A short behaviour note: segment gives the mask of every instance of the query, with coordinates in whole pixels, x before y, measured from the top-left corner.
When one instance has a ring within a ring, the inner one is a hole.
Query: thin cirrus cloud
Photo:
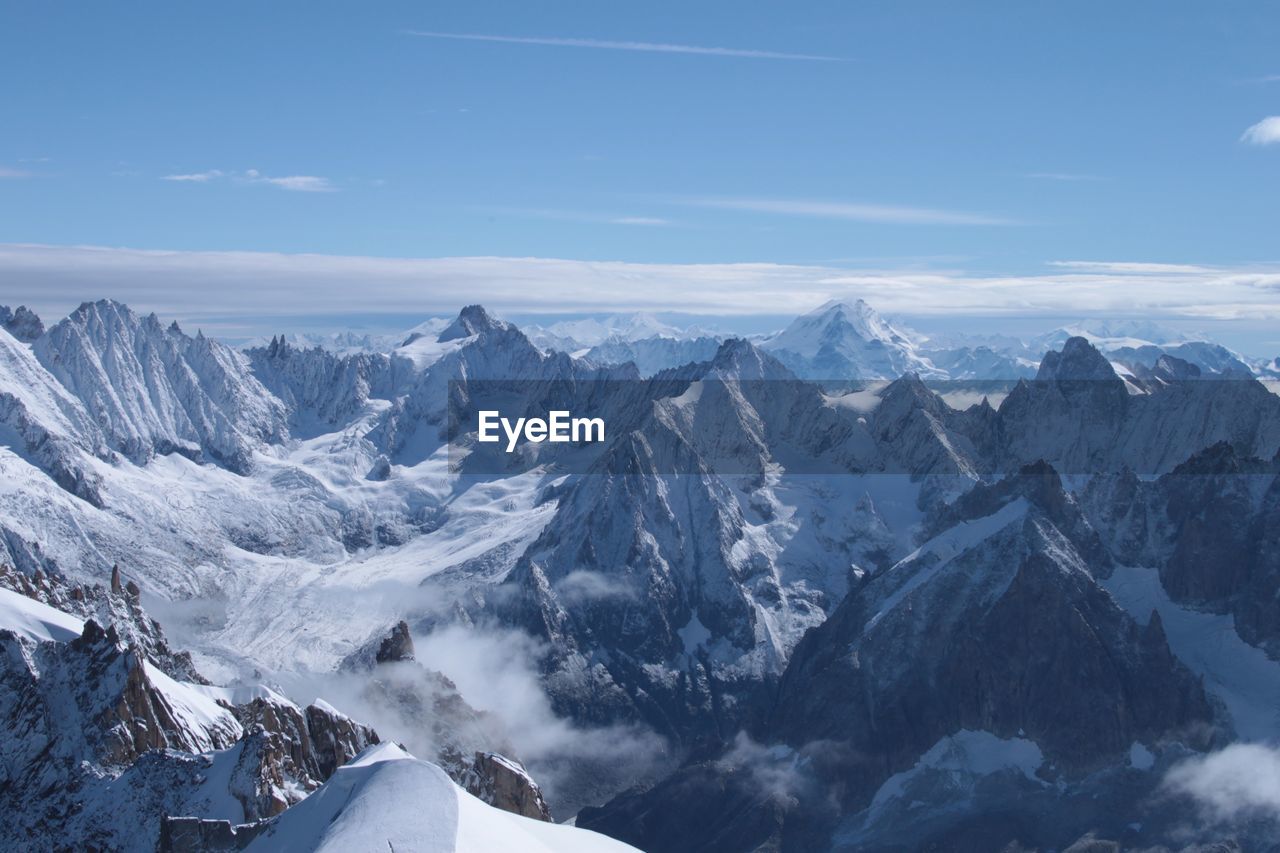
[[[958,225],[969,226],[1022,224],[1015,220],[986,214],[940,209],[866,203],[836,202],[813,200],[706,197],[672,199],[674,203],[688,206],[745,212],[899,225]]]
[[[14,179],[31,177],[32,173],[26,170],[0,166],[0,179]]]
[[[748,49],[700,46],[680,44],[556,37],[529,37],[468,33],[450,33],[431,31],[407,30],[405,34],[425,38],[546,46],[676,54],[687,54],[716,57],[823,62],[847,62],[847,58],[834,56]]]
[[[1241,137],[1242,142],[1255,145],[1267,145],[1280,143],[1280,116],[1270,116],[1247,128]]]
[[[479,209],[482,213],[529,218],[595,224],[652,227],[668,227],[676,224],[671,219],[640,215],[608,215],[570,210],[539,208],[507,207],[485,207]]]
[[[268,184],[288,191],[303,192],[333,192],[337,189],[328,178],[308,175],[276,176],[268,176],[255,169],[250,169],[243,172],[231,172],[215,169],[200,172],[171,174],[160,177],[166,181],[188,183],[207,183],[224,179],[243,184]]]
[[[1131,316],[1251,321],[1280,319],[1280,265],[1200,266],[1146,262],[1062,261],[1045,269],[1002,275],[964,270],[752,263],[663,264],[542,258],[478,257],[405,258],[233,251],[166,251],[110,247],[0,244],[0,303],[22,302],[48,317],[62,316],[88,296],[108,296],[180,321],[252,334],[349,326],[352,315],[438,316],[457,312],[462,298],[508,314],[614,313],[628,311],[657,311],[726,316],[784,315],[837,298],[862,297],[882,312],[915,316]],[[84,282],[94,282],[94,292],[86,295]]]
[[[1028,178],[1066,182],[1093,182],[1105,180],[1102,176],[1082,173],[1054,172],[1029,172],[1024,176]]]

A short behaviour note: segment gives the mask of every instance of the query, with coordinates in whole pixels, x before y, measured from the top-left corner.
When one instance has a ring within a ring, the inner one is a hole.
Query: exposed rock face
[[[411,366],[405,360],[378,353],[358,353],[339,355],[319,347],[301,349],[276,336],[267,346],[246,350],[255,377],[288,407],[292,432],[301,435],[312,435],[337,429],[359,413],[371,398],[389,399],[394,396],[397,383],[407,377]]]
[[[302,709],[266,689],[242,705],[232,704],[234,692],[167,675],[146,653],[145,643],[180,678],[190,663],[189,655],[170,653],[159,628],[138,608],[136,591],[115,576],[111,588],[72,586],[40,576],[29,579],[8,570],[0,574],[6,596],[17,592],[32,600],[36,615],[65,635],[81,624],[66,610],[53,609],[49,602],[69,604],[88,614],[102,613],[114,620],[105,628],[89,617],[76,637],[46,640],[7,629],[0,630],[0,714],[9,728],[0,750],[0,810],[15,817],[0,827],[0,847],[35,843],[43,849],[60,849],[58,839],[73,839],[75,849],[133,850],[155,845],[164,814],[206,813],[218,803],[236,802],[235,822],[267,818],[284,810],[326,781],[341,764],[379,740],[375,732],[321,703]]]
[[[983,809],[1056,783],[1080,787],[1069,808],[1128,785],[1088,789],[1079,774],[1123,774],[1135,743],[1160,762],[1211,741],[1222,725],[1167,649],[1175,621],[1118,612],[1095,582],[1126,565],[1153,565],[1172,599],[1233,617],[1239,634],[1277,654],[1280,494],[1275,483],[1280,402],[1260,384],[1209,364],[1214,352],[1134,354],[1129,372],[1087,340],[1072,336],[1001,403],[956,410],[929,385],[927,365],[900,376],[913,342],[851,305],[795,328],[790,351],[729,340],[703,361],[640,380],[631,368],[606,369],[536,347],[518,330],[471,306],[442,335],[426,328],[393,354],[341,358],[275,341],[244,356],[97,302],[27,345],[0,329],[0,415],[5,473],[43,488],[46,473],[80,501],[52,490],[5,490],[0,549],[25,575],[15,588],[103,627],[77,653],[20,650],[39,665],[6,670],[18,683],[96,665],[110,694],[90,722],[95,777],[51,774],[83,801],[133,791],[148,833],[163,813],[206,815],[214,778],[228,825],[276,813],[373,736],[335,712],[205,687],[135,606],[138,595],[226,555],[237,601],[269,599],[236,549],[345,569],[342,552],[400,544],[470,514],[467,475],[493,477],[480,488],[519,495],[510,525],[506,499],[483,502],[504,523],[463,529],[464,538],[523,532],[496,545],[476,538],[474,555],[442,572],[466,603],[459,620],[495,618],[547,642],[545,681],[558,709],[581,722],[645,722],[697,759],[643,798],[619,800],[610,813],[643,824],[644,847],[679,843],[652,815],[679,814],[705,846],[764,844],[810,850],[829,842],[823,816],[805,812],[833,792],[844,809],[870,808],[880,790],[944,747],[943,765],[923,767],[901,790],[944,794],[951,752],[969,731],[1019,755],[1033,747],[1048,758],[1000,783],[973,782]],[[477,771],[477,755],[510,750],[448,680],[414,663],[407,629],[367,647],[368,697],[410,715],[449,774],[497,797],[496,780]],[[442,489],[415,483],[444,442],[451,417],[484,397],[488,381],[517,414],[544,414],[551,404],[607,413],[611,439],[585,471],[566,448],[544,447],[499,469],[475,447]],[[56,588],[49,572],[68,553],[101,552],[108,567],[135,533],[119,523],[123,506],[164,508],[124,492],[172,486],[179,506],[216,513],[224,525],[186,528],[176,512],[128,516],[154,574],[129,562],[98,591]],[[907,801],[865,817],[859,838],[891,842],[886,815],[921,824],[920,842],[942,844],[953,830],[980,847],[1011,839],[1062,848],[1081,837],[1054,828],[1019,835],[1029,811],[984,817],[961,802],[956,824],[922,825]],[[257,459],[272,472],[260,502],[222,471],[200,471],[198,484],[166,478],[180,462],[141,468],[115,463],[174,451],[243,471],[235,460]],[[816,787],[779,793],[727,756],[728,743],[743,726],[765,744],[770,773],[803,762]],[[244,729],[210,757],[148,749],[192,730],[182,707],[192,703]],[[796,380],[781,360],[813,343],[803,369],[857,370],[879,358],[894,381],[826,390]],[[127,846],[101,804],[73,815],[67,798],[42,811],[16,803],[45,829],[101,822],[107,835],[73,834],[99,846]],[[979,373],[994,355],[967,350],[945,368]],[[327,460],[311,470],[316,454],[282,442],[289,435],[312,435]],[[1060,489],[1057,470],[1071,483],[1105,470],[1078,498]],[[504,479],[538,464],[533,487]],[[532,796],[518,787],[501,798],[526,809]],[[1043,793],[1035,808],[1066,810]],[[242,621],[236,639],[262,635]]]
[[[489,331],[505,331],[512,328],[506,324],[491,317],[481,305],[470,305],[463,308],[456,319],[440,333],[437,339],[441,342],[447,342],[468,337]]]
[[[1121,473],[1126,467],[1141,474],[1167,473],[1202,449],[1224,441],[1250,455],[1271,458],[1280,446],[1280,400],[1254,379],[1245,377],[1209,382],[1195,380],[1154,382],[1141,394],[1132,394],[1104,357],[1083,338],[1071,338],[1060,353],[1047,353],[1035,381],[1019,383],[1001,404],[996,431],[975,437],[991,466],[987,471],[1008,470],[1043,458],[1065,474]]]
[[[412,638],[407,623],[401,619],[393,628],[390,634],[381,641],[374,660],[379,664],[397,662],[413,661],[416,657]]]
[[[1164,589],[1176,601],[1234,616],[1237,630],[1249,642],[1263,647],[1273,657],[1280,657],[1280,602],[1273,593],[1280,581],[1280,537],[1280,456],[1269,461],[1253,458],[1223,441],[1201,451],[1156,481],[1144,481],[1130,474],[1095,477],[1083,492],[1082,502],[1118,559],[1130,565],[1157,566]]]
[[[825,624],[808,635],[795,652],[782,683],[770,727],[795,748],[821,739],[843,744],[850,757],[847,771],[839,774],[846,803],[857,804],[889,774],[903,769],[944,735],[963,729],[1032,738],[1064,771],[1082,773],[1112,762],[1135,741],[1173,738],[1201,747],[1208,746],[1213,714],[1199,682],[1170,653],[1158,620],[1140,629],[1097,584],[1085,555],[1095,545],[1073,539],[1069,528],[1078,523],[1053,504],[1036,503],[1039,476],[1033,486],[995,512],[963,521],[934,538],[918,557],[875,576],[848,597]]]
[[[206,820],[194,817],[166,817],[162,820],[160,836],[157,848],[158,853],[232,853],[247,848],[252,841],[264,832],[270,825],[264,821],[239,825],[233,825],[230,821]]]
[[[44,333],[44,326],[39,316],[23,305],[12,310],[7,306],[0,306],[0,325],[18,340],[28,343],[32,342]]]
[[[340,766],[367,747],[380,742],[377,733],[370,728],[352,720],[326,704],[318,702],[303,709],[270,694],[233,709],[245,730],[244,744],[232,779],[233,793],[243,802],[245,819],[254,820],[269,817],[282,811],[298,799],[298,795],[315,789]]]
[[[1096,786],[1095,775],[1124,762],[1134,743],[1174,743],[1203,750],[1224,734],[1201,684],[1171,653],[1159,618],[1139,627],[1095,580],[1108,565],[1102,544],[1051,468],[1041,463],[995,485],[979,487],[934,517],[927,540],[911,557],[866,577],[822,624],[809,632],[792,653],[771,708],[757,729],[766,747],[746,759],[730,750],[716,761],[691,764],[648,792],[626,794],[600,810],[584,811],[579,825],[612,833],[644,848],[818,850],[829,846],[839,817],[862,813],[889,778],[907,771],[937,744],[958,732],[983,732],[995,743],[1026,743],[1049,784]],[[1083,832],[1067,821],[1050,822],[1025,836],[1036,844],[1067,846]],[[958,849],[1000,848],[1020,835],[988,820],[989,833]],[[677,814],[675,828],[648,816]],[[748,822],[735,819],[749,809],[756,818]],[[1062,809],[1068,798],[1050,800]]]
[[[0,588],[8,589],[85,620],[93,619],[100,625],[114,628],[125,644],[137,646],[145,657],[173,679],[201,684],[208,684],[197,671],[188,652],[172,650],[158,622],[151,618],[142,607],[139,598],[140,591],[132,580],[122,583],[119,565],[113,568],[109,588],[93,584],[72,584],[61,578],[38,570],[28,575],[0,563]]]
[[[436,753],[430,757],[458,784],[490,805],[529,817],[550,821],[550,811],[538,785],[519,762],[509,756],[514,754],[497,719],[471,708],[447,677],[416,662],[412,637],[407,623],[399,621],[385,637],[376,638],[344,660],[343,669],[370,675],[363,694],[368,701],[390,708],[428,734]]]
[[[522,765],[496,753],[476,752],[470,767],[461,783],[468,792],[495,807],[538,820],[552,821],[551,813],[538,786]]]
[[[344,764],[370,743],[377,743],[377,736],[368,728],[352,720],[329,706],[322,704],[314,704],[305,708],[307,727],[313,747],[319,780],[327,779],[336,769]]]
[[[187,690],[168,689],[172,682],[150,669],[139,647],[125,647],[113,626],[104,630],[93,620],[85,622],[82,635],[68,643],[30,643],[9,631],[0,631],[0,644],[4,645],[3,707],[14,747],[5,753],[3,782],[6,794],[15,795],[42,789],[38,779],[75,778],[83,761],[119,772],[153,749],[174,749],[197,754],[230,747],[243,732],[235,716],[210,702],[204,703],[205,716],[190,705]]]

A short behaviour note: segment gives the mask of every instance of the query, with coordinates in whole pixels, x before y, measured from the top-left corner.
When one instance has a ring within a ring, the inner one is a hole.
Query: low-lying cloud
[[[542,787],[553,810],[562,819],[637,782],[656,779],[673,766],[675,757],[666,741],[640,725],[582,726],[556,713],[542,683],[538,665],[547,648],[525,633],[508,629],[451,625],[414,638],[416,660],[423,667],[446,675],[469,705],[486,715],[486,732],[466,734],[469,739],[480,737],[486,750],[514,752]],[[433,704],[442,687],[418,664],[395,664],[381,667],[375,672],[281,673],[284,690],[302,704],[318,696],[354,718],[372,725],[383,739],[404,744],[415,755],[432,761],[439,746],[427,724],[439,718]],[[373,678],[393,685],[396,693],[411,692],[419,702],[388,702],[384,694],[369,688]]]
[[[1164,780],[1164,786],[1171,792],[1191,797],[1208,817],[1217,821],[1232,822],[1242,819],[1265,818],[1280,819],[1280,748],[1259,744],[1237,743],[1213,753],[1188,759],[1170,768]]]

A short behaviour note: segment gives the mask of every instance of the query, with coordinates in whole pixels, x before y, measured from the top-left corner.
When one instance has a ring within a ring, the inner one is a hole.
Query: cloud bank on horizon
[[[1136,262],[1054,261],[1026,275],[988,275],[957,269],[870,269],[762,263],[663,264],[525,257],[398,258],[261,252],[149,250],[111,247],[0,244],[0,303],[24,303],[48,317],[62,316],[83,301],[107,297],[188,322],[214,320],[229,328],[274,317],[317,318],[378,314],[417,316],[453,313],[463,303],[479,302],[500,313],[557,315],[645,311],[742,317],[793,314],[834,298],[864,298],[882,312],[919,317],[954,315],[1013,317],[1109,315],[1209,320],[1280,320],[1280,266],[1217,266]]]

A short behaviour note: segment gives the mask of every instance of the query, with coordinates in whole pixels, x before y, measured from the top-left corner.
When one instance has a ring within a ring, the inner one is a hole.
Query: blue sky
[[[1177,318],[1280,319],[1276,204],[1280,159],[1280,108],[1280,9],[1272,4],[1152,3],[467,3],[177,3],[81,4],[0,2],[0,244],[41,244],[39,256],[0,252],[0,298],[40,303],[40,292],[74,278],[88,298],[102,269],[46,248],[88,246],[187,252],[313,254],[363,259],[497,257],[660,264],[775,264],[831,270],[937,273],[931,290],[917,283],[909,309],[989,315],[1063,312],[1064,304],[1036,295],[1065,287],[1062,262],[1167,264],[1208,268],[1199,297],[1165,300],[1146,270],[1142,298],[1097,300],[1093,285],[1081,291],[1080,312],[1168,313]],[[492,294],[509,311],[590,311],[632,307],[625,278],[592,280],[586,264],[565,299],[539,278],[528,300]],[[668,294],[672,310],[786,315],[823,287],[762,290],[748,275],[743,310]],[[325,301],[330,310],[427,311],[458,295],[456,279],[429,280],[374,306]],[[937,294],[1002,277],[1026,277],[1031,283],[957,306]],[[268,309],[282,316],[306,301],[301,272]],[[183,313],[185,284],[175,280],[158,306]]]

